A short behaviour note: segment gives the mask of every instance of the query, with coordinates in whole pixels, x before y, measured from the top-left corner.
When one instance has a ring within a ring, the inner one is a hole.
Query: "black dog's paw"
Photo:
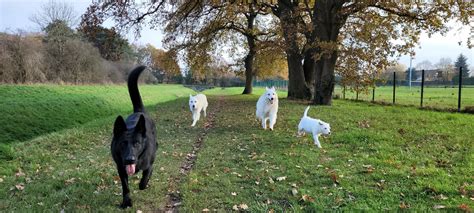
[[[132,202],[130,198],[127,198],[126,200],[125,198],[120,206],[120,208],[125,209],[129,207],[132,207]]]
[[[139,185],[139,189],[142,190],[146,189],[147,187],[148,189],[148,184],[146,183],[143,182],[145,181],[141,181]]]

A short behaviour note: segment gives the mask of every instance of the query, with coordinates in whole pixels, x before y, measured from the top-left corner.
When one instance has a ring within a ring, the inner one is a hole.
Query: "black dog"
[[[124,122],[123,116],[118,116],[114,125],[113,138],[111,146],[111,151],[114,162],[115,161],[122,185],[123,200],[120,207],[125,208],[133,206],[129,195],[128,178],[143,169],[143,176],[139,184],[139,189],[142,190],[146,188],[152,172],[152,165],[155,159],[157,147],[156,136],[156,128],[154,123],[146,113],[140,96],[137,84],[138,79],[145,66],[139,66],[132,71],[128,78],[128,88],[134,111]]]

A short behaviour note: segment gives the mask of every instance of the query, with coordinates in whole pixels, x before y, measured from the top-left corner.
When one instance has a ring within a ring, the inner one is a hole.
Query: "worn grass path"
[[[308,115],[320,118],[331,123],[333,136],[321,139],[323,149],[316,149],[309,136],[296,138],[296,126],[307,104],[281,99],[277,124],[273,132],[260,129],[254,115],[257,95],[239,95],[241,88],[231,89],[206,91],[209,95],[209,112],[212,116],[201,118],[196,127],[190,128],[191,118],[187,103],[187,97],[149,107],[149,111],[157,124],[158,140],[159,144],[155,169],[149,188],[143,191],[138,190],[139,175],[131,179],[131,197],[135,205],[126,212],[173,210],[172,196],[179,190],[178,210],[182,212],[247,210],[253,212],[281,211],[356,210],[372,210],[377,211],[407,209],[425,211],[441,208],[455,210],[474,208],[474,129],[474,115],[425,111],[410,107],[382,106],[336,99],[333,106],[312,107]],[[117,211],[121,198],[121,187],[109,150],[114,116],[76,127],[47,134],[25,142],[12,144],[16,158],[0,163],[9,165],[0,177],[0,211]]]

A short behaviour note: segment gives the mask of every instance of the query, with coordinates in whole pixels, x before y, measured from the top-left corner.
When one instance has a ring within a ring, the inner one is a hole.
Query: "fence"
[[[405,85],[409,83],[404,80],[398,80],[399,76],[394,73],[391,79],[388,80],[384,83],[379,81],[373,89],[362,91],[356,91],[340,85],[335,88],[334,95],[338,98],[377,102],[417,106],[424,108],[429,108],[462,111],[471,112],[474,108],[474,77],[467,78],[462,76],[463,71],[461,66],[458,76],[451,81],[426,81],[426,75],[425,70],[421,70],[421,75],[419,81],[412,81],[412,87]]]
[[[270,87],[274,86],[276,89],[281,90],[287,90],[288,86],[288,81],[286,80],[263,80],[257,81],[259,80],[254,80],[252,83],[253,87]]]
[[[333,93],[335,98],[358,100],[363,101],[387,103],[404,105],[419,106],[423,108],[446,109],[460,111],[474,111],[474,77],[466,78],[461,76],[463,72],[461,68],[458,76],[451,81],[442,81],[436,80],[426,81],[425,71],[422,69],[421,78],[417,81],[412,81],[412,85],[410,88],[408,81],[399,79],[402,77],[393,72],[392,78],[382,82],[377,82],[375,87],[362,91],[357,91],[336,82],[337,85]],[[253,81],[253,87],[269,87],[274,86],[279,89],[286,90],[288,85],[288,81],[282,80],[266,80],[262,81]]]

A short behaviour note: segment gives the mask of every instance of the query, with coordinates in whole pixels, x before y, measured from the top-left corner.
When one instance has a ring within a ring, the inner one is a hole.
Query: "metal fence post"
[[[375,102],[375,86],[373,87],[372,96],[372,102]]]
[[[462,82],[462,67],[460,67],[459,70],[459,84],[458,99],[458,112],[462,111],[461,110],[461,98]]]
[[[393,104],[395,104],[395,96],[396,92],[395,94],[396,86],[396,72],[394,72],[393,75]]]
[[[343,89],[343,99],[345,99],[345,95],[346,87],[344,84]]]
[[[423,101],[424,87],[425,75],[425,71],[423,68],[422,72],[421,87],[421,94],[420,107],[423,107]]]

